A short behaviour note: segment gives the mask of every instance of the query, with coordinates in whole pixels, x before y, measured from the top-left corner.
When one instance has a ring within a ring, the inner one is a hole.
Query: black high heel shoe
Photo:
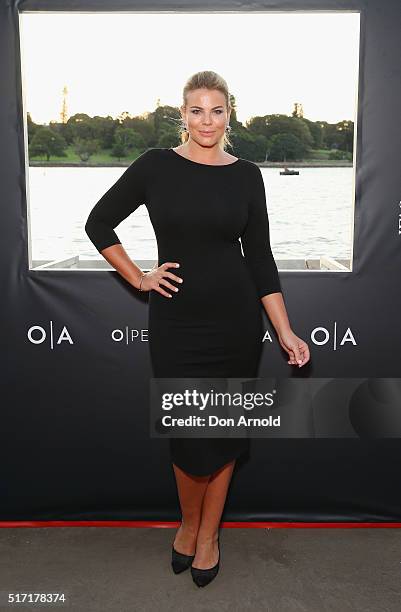
[[[198,587],[203,587],[210,583],[216,576],[218,572],[220,563],[220,556],[219,537],[216,543],[218,543],[219,557],[217,563],[213,567],[206,569],[202,569],[191,566],[191,573],[193,580]]]
[[[195,555],[186,555],[175,550],[174,545],[172,545],[172,556],[171,563],[174,573],[178,574],[190,567]]]

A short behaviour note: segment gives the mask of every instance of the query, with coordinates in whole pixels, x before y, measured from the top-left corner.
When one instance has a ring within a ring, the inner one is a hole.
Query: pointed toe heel
[[[172,555],[171,562],[172,568],[175,574],[179,574],[190,567],[195,555],[186,555],[175,550],[174,545],[172,547]]]
[[[218,539],[219,558],[217,562],[213,567],[206,569],[202,569],[191,566],[191,572],[192,578],[195,584],[199,587],[203,587],[210,583],[217,575],[219,570],[220,562],[220,552],[219,541]]]

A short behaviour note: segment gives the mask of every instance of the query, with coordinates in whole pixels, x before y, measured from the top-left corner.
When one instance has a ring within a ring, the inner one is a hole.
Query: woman
[[[185,128],[181,145],[175,148],[151,148],[138,157],[92,209],[84,229],[99,252],[133,287],[149,292],[149,345],[154,377],[168,378],[225,377],[256,377],[262,348],[263,327],[261,301],[277,332],[280,344],[289,354],[289,364],[303,366],[309,359],[308,345],[291,331],[283,299],[276,265],[270,248],[268,219],[263,179],[259,167],[250,161],[230,155],[224,148],[229,141],[230,98],[226,82],[215,72],[205,71],[193,75],[185,85],[181,113]],[[205,586],[217,575],[220,559],[218,529],[236,459],[248,449],[248,438],[170,438],[170,449],[183,518],[172,545],[172,566],[176,574],[191,566],[192,579],[199,586]],[[145,274],[128,256],[113,229],[142,203],[147,206],[158,244],[158,263],[156,268]]]

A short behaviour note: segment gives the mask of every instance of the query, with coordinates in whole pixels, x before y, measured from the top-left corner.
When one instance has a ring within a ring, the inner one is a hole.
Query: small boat
[[[286,167],[285,166],[284,171],[280,171],[280,175],[299,175],[299,171],[294,170],[290,170]]]

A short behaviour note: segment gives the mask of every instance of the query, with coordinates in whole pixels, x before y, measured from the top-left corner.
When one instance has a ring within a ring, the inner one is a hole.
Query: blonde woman
[[[270,248],[269,227],[264,184],[260,169],[255,163],[229,154],[224,148],[229,144],[230,97],[226,81],[212,70],[193,74],[183,89],[181,145],[174,148],[152,148],[140,155],[92,209],[84,229],[97,249],[120,274],[138,290],[149,292],[149,345],[154,376],[163,378],[230,377],[256,377],[262,349],[263,322],[261,309],[263,305],[277,333],[280,344],[288,353],[288,363],[301,368],[309,359],[309,348],[291,329],[283,299],[277,268]],[[248,450],[249,438],[170,438],[170,451],[179,497],[182,518],[172,546],[172,568],[176,574],[190,567],[193,580],[199,586],[206,586],[217,574],[220,562],[219,525],[236,459]],[[114,230],[116,226],[142,204],[146,204],[159,247],[157,266],[146,274],[129,258]]]

